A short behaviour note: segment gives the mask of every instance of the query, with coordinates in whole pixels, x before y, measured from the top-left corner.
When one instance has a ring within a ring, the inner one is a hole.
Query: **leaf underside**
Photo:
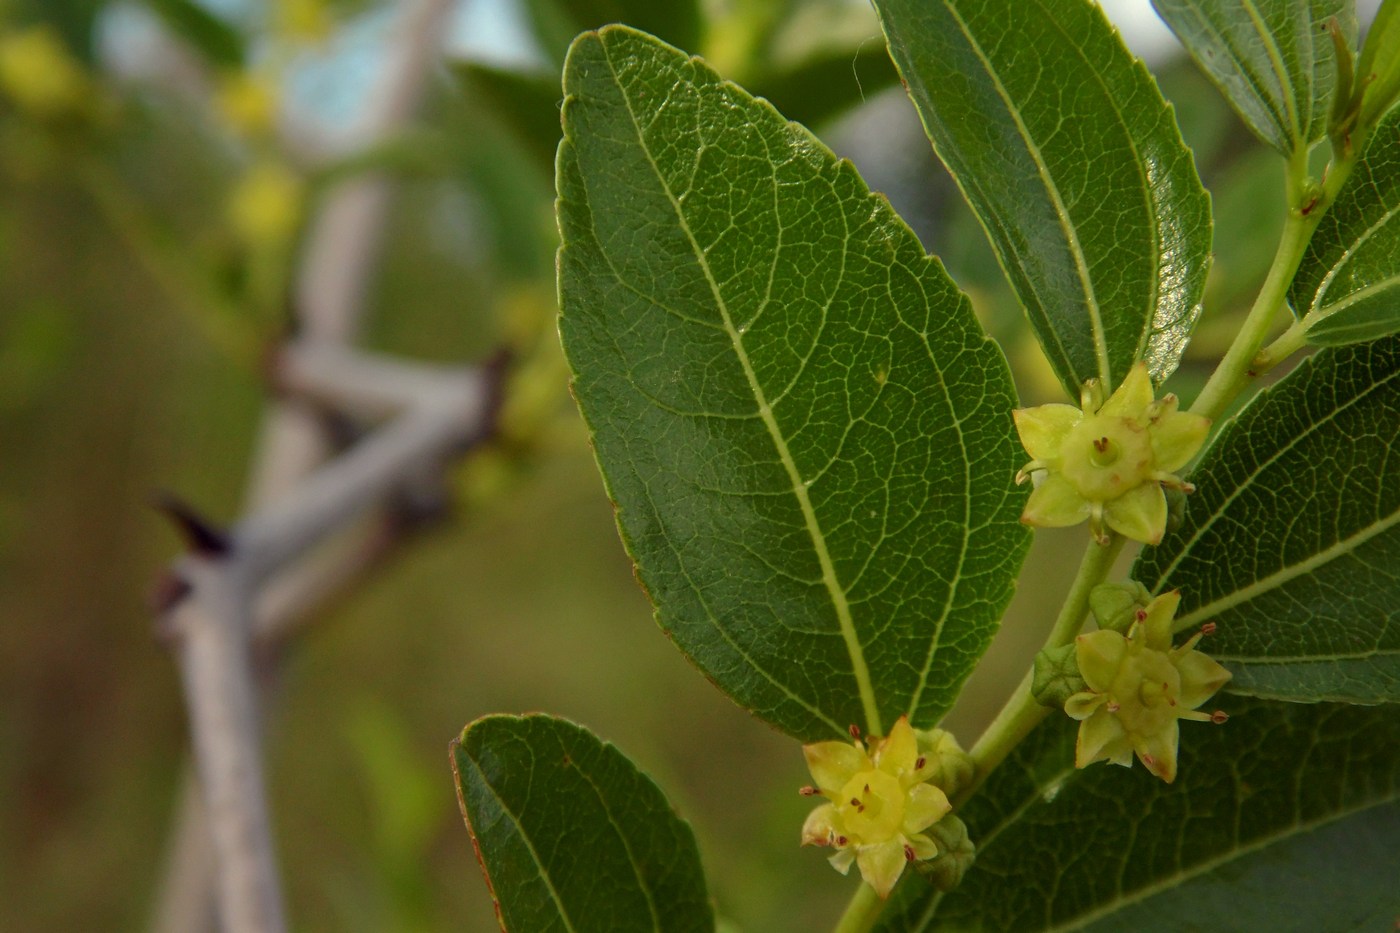
[[[1364,929],[1367,918],[1383,918],[1387,929],[1400,905],[1400,849],[1393,844],[1400,816],[1400,720],[1385,709],[1328,704],[1298,705],[1228,696],[1222,704],[1232,716],[1224,725],[1183,723],[1179,778],[1165,785],[1136,764],[1130,770],[1100,762],[1080,771],[1073,768],[1076,723],[1059,714],[1038,728],[990,778],[962,814],[978,847],[977,860],[959,888],[943,898],[916,880],[904,882],[877,927],[882,933],[954,930],[1140,930],[1165,931],[1206,930],[1327,933]]]
[[[1203,647],[1235,674],[1227,689],[1262,696],[1305,701],[1327,699],[1364,703],[1400,701],[1400,460],[1400,337],[1319,352],[1276,386],[1263,393],[1224,430],[1191,477],[1199,491],[1189,497],[1183,525],[1140,556],[1133,575],[1155,591],[1180,588],[1179,631],[1215,620],[1218,628]]]
[[[992,636],[1024,555],[1028,534],[1018,521],[1022,498],[1009,481],[1020,459],[1010,419],[1015,397],[1006,362],[975,321],[970,304],[884,200],[810,134],[683,53],[627,28],[611,27],[576,41],[565,70],[565,138],[558,157],[561,336],[621,534],[664,630],[711,679],[743,706],[801,740],[837,737],[853,722],[880,734],[903,712],[923,726],[941,718]]]
[[[1335,16],[1349,44],[1354,46],[1357,26],[1353,0],[1152,0],[1153,6],[1201,68],[1225,96],[1248,126],[1267,144],[1286,155],[1323,137],[1336,78],[1335,50],[1324,25]]]
[[[1146,69],[1131,56],[1097,6],[1085,0],[1024,0],[1010,16],[1004,0],[875,0],[890,50],[936,150],[981,221],[1051,363],[1069,395],[1077,400],[1082,381],[1096,376],[1112,389],[1138,359],[1147,359],[1154,381],[1161,382],[1175,369],[1199,313],[1211,246],[1210,206],[1172,113]]]
[[[1400,331],[1400,108],[1396,108],[1374,129],[1360,159],[1316,229],[1290,289],[1290,298],[1297,315],[1311,314],[1316,320],[1306,330],[1307,341],[1321,345],[1339,345],[1372,340]]]
[[[656,931],[660,933],[709,933],[715,926],[694,836],[653,782],[616,749],[573,723],[543,715],[517,716],[496,715],[469,724],[451,750],[459,799],[504,930],[510,933],[599,933]]]

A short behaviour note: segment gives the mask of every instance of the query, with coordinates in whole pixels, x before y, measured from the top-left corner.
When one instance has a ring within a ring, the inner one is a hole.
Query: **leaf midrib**
[[[1164,585],[1190,553],[1192,549],[1225,513],[1243,491],[1251,486],[1272,466],[1283,456],[1324,425],[1333,420],[1342,412],[1357,404],[1373,392],[1383,387],[1390,381],[1400,376],[1400,371],[1388,375],[1365,387],[1365,389],[1329,411],[1325,417],[1311,423],[1303,430],[1294,435],[1256,468],[1238,482],[1228,495],[1213,511],[1208,520],[1201,524],[1177,553],[1170,564],[1159,574],[1153,593],[1160,593]],[[1177,620],[1173,630],[1180,631],[1185,627],[1182,620]],[[1256,403],[1263,403],[1266,398],[1262,397]]]
[[[1088,268],[1087,259],[1073,224],[1070,219],[1068,209],[1039,148],[1021,117],[1018,109],[986,54],[972,34],[966,22],[951,3],[945,8],[957,25],[972,52],[981,63],[997,94],[1001,99],[1021,138],[1051,201],[1074,263],[1084,296],[1094,340],[1100,380],[1105,387],[1111,387],[1113,382],[1101,309]]]
[[[538,875],[546,888],[568,933],[577,933],[565,909],[563,902],[530,838],[516,814],[508,807],[493,785],[488,781],[484,770],[469,752],[463,756],[469,761],[480,779],[480,786],[486,789],[499,806],[501,811],[510,821],[529,853]],[[484,868],[486,860],[484,856],[481,860]]]
[[[823,581],[837,615],[838,625],[851,662],[866,720],[866,730],[875,736],[884,734],[866,659],[856,631],[848,598],[836,574],[835,567],[808,491],[746,351],[741,334],[734,323],[703,249],[692,231],[679,201],[669,187],[647,144],[631,100],[623,86],[607,44],[600,35],[598,41],[614,83],[625,106],[640,149],[656,177],[659,187],[671,204],[677,219],[708,285],[742,370],[758,405],[758,414],[768,432],[791,485],[821,569]]]
[[[1328,309],[1327,314],[1347,300],[1344,298],[1328,306],[1325,302],[1325,297],[1336,277],[1352,260],[1377,232],[1386,226],[1400,211],[1400,203],[1387,209],[1369,226],[1352,241],[1335,261],[1316,287],[1311,305],[1311,309]]]
[[[1081,930],[1089,924],[1156,895],[1180,886],[1184,883],[1243,857],[1295,836],[1316,830],[1361,812],[1385,805],[1394,800],[1396,795],[1392,793],[1384,798],[1368,801],[1364,805],[1330,812],[1324,817],[1308,821],[1299,821],[1285,827],[1278,832],[1258,837],[1247,844],[1241,845],[1215,857],[1193,865],[1188,869],[1164,876],[1156,881],[1121,896],[1111,903],[1052,927],[1046,927],[1043,933],[1058,933],[1062,931]]]

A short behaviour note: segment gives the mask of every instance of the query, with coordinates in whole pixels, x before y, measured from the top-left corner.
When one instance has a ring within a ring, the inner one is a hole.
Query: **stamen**
[[[807,785],[799,788],[799,794],[807,797],[819,795],[822,792],[817,788],[811,785]]]
[[[916,859],[916,854],[911,845],[905,844],[903,848],[905,857],[908,862],[912,862]]]
[[[1216,633],[1218,626],[1216,622],[1211,621],[1202,625],[1200,634],[1208,636]]]
[[[1224,724],[1230,717],[1222,710],[1215,710],[1210,717],[1210,721],[1215,724]]]
[[[853,740],[859,741],[861,737],[861,731],[857,724],[851,724],[848,729],[849,733]]]
[[[920,771],[924,769],[927,763],[926,757],[920,756],[915,763],[915,770]]]

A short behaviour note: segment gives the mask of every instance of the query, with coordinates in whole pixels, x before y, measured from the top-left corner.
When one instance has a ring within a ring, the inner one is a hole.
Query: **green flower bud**
[[[1150,592],[1140,583],[1131,580],[1123,583],[1103,584],[1094,588],[1090,595],[1090,607],[1099,628],[1126,632],[1139,617],[1139,611],[1145,609],[1152,600]]]
[[[1087,685],[1079,671],[1075,651],[1076,647],[1072,644],[1041,651],[1034,657],[1033,668],[1032,696],[1042,705],[1061,710],[1071,695],[1086,689]]]
[[[976,769],[974,761],[962,748],[952,733],[941,729],[914,730],[920,755],[930,770],[927,780],[950,796],[954,795],[963,787],[971,783]]]
[[[940,854],[933,859],[914,863],[916,870],[939,890],[945,892],[953,890],[960,882],[975,860],[975,847],[970,838],[965,824],[956,815],[948,814],[928,831],[939,847]]]

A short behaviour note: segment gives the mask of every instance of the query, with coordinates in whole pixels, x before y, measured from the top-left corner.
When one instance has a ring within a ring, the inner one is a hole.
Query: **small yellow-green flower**
[[[804,793],[823,796],[828,799],[808,816],[802,831],[802,844],[832,846],[836,851],[829,861],[844,874],[856,863],[865,881],[883,898],[887,897],[908,863],[939,856],[939,847],[925,832],[952,809],[945,792],[929,781],[939,775],[956,776],[961,749],[940,749],[941,732],[923,733],[924,743],[903,716],[883,739],[871,738],[868,743],[820,742],[803,748],[816,787],[804,788]]]
[[[0,90],[20,107],[39,119],[53,119],[74,115],[83,110],[94,91],[87,76],[57,33],[45,24],[0,36]]]
[[[1178,410],[1179,400],[1171,393],[1156,401],[1146,364],[1138,363],[1118,388],[1101,406],[1095,380],[1087,384],[1080,408],[1064,404],[1049,404],[1013,412],[1022,444],[1033,459],[1017,475],[1018,484],[1041,473],[1020,519],[1027,524],[1044,527],[1071,526],[1087,519],[1095,538],[1106,543],[1109,528],[1135,540],[1156,545],[1161,539],[1167,523],[1167,504],[1163,487],[1193,491],[1174,471],[1185,466],[1205,442],[1210,423],[1205,417]]]
[[[1160,595],[1142,610],[1126,634],[1105,628],[1077,637],[1076,660],[1088,689],[1070,696],[1063,707],[1066,713],[1081,723],[1077,740],[1076,766],[1082,768],[1100,759],[1130,767],[1134,753],[1151,772],[1170,784],[1176,776],[1179,719],[1224,722],[1224,713],[1209,714],[1196,710],[1231,678],[1230,672],[1195,648],[1204,633],[1198,633],[1179,647],[1172,647],[1170,630],[1181,595],[1175,591]]]

